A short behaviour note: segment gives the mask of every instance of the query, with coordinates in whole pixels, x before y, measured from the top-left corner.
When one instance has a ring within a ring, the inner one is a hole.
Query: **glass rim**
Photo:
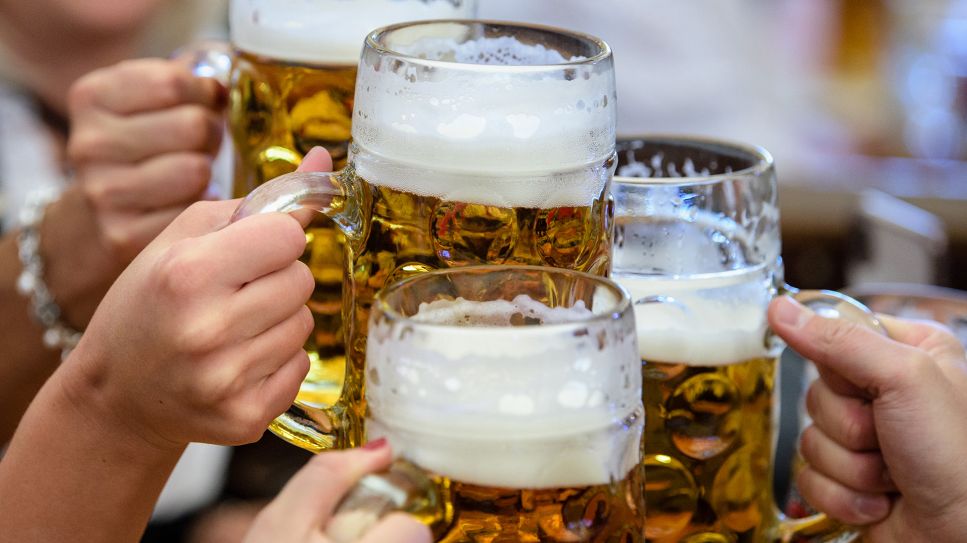
[[[612,48],[603,40],[593,35],[549,25],[487,19],[432,19],[426,20],[400,22],[375,29],[368,34],[364,43],[364,49],[372,50],[380,55],[396,58],[412,64],[428,67],[455,69],[471,69],[475,71],[489,71],[513,73],[550,72],[581,66],[592,66],[612,58]],[[598,51],[593,55],[582,59],[551,64],[509,65],[487,64],[477,64],[453,61],[428,59],[410,55],[393,49],[381,42],[387,34],[401,29],[437,25],[441,24],[459,24],[467,26],[480,25],[488,25],[510,29],[521,29],[562,35],[596,47]]]
[[[740,177],[753,178],[761,176],[774,168],[774,159],[771,153],[761,146],[716,137],[657,133],[658,134],[648,134],[617,136],[616,146],[636,142],[658,143],[672,145],[684,145],[698,147],[708,145],[734,150],[750,158],[752,165],[746,168],[727,173],[676,177],[659,176],[655,177],[634,177],[614,175],[613,180],[615,184],[643,186],[698,185],[711,184]]]
[[[416,328],[424,328],[442,330],[483,330],[487,331],[502,330],[521,332],[531,328],[566,330],[591,324],[617,321],[631,306],[631,296],[625,288],[609,278],[571,269],[519,264],[501,264],[497,265],[483,264],[439,269],[416,274],[385,286],[376,293],[372,306],[380,315],[394,322],[404,322]],[[388,297],[411,284],[451,275],[473,273],[499,273],[503,271],[541,272],[575,277],[612,290],[616,297],[613,307],[584,319],[528,326],[480,325],[465,325],[420,321],[401,313],[387,301]]]

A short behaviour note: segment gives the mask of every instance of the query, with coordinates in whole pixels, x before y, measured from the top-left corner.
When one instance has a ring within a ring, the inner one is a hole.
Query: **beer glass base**
[[[309,414],[304,411],[294,404],[284,413],[272,421],[268,428],[272,433],[289,443],[314,453],[336,448],[339,441],[336,436],[322,432],[318,429]]]

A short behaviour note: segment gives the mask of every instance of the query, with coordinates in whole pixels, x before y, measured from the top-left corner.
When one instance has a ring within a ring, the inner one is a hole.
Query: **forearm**
[[[120,543],[138,541],[149,518],[154,504],[184,447],[163,447],[148,443],[129,431],[122,419],[124,415],[105,408],[97,398],[78,397],[64,386],[65,380],[72,379],[70,368],[64,367],[47,382],[29,408],[0,465],[0,532],[6,539],[23,543],[61,541]]]
[[[16,291],[16,282],[21,270],[14,235],[7,235],[0,242],[0,444],[8,441],[31,400],[57,366],[60,359],[60,353],[45,348],[42,343],[42,329],[29,315],[28,301]]]
[[[82,196],[75,190],[67,190],[60,201],[52,203],[41,226],[40,249],[45,269],[44,280],[63,312],[62,320],[75,329],[83,329],[104,293],[119,272],[119,266],[113,264],[101,247],[96,227]],[[16,290],[16,283],[22,270],[14,231],[0,239],[0,444],[7,442],[31,400],[60,362],[60,352],[46,348],[42,342],[43,328],[30,317],[32,310],[27,299]]]

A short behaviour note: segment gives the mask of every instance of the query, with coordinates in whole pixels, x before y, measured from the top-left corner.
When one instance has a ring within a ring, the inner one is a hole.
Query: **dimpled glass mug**
[[[612,56],[607,44],[591,36],[543,27],[481,21],[450,20],[407,23],[380,28],[367,37],[358,70],[348,167],[338,173],[289,173],[254,190],[236,211],[236,218],[259,212],[302,210],[307,223],[320,214],[331,216],[346,236],[342,313],[348,361],[329,381],[304,384],[327,392],[311,402],[300,399],[274,431],[309,450],[360,445],[365,437],[364,367],[368,316],[376,291],[407,276],[437,269],[478,264],[521,264],[559,267],[605,275],[610,266],[612,224],[609,194],[614,165],[615,92]]]
[[[633,314],[626,292],[606,278],[560,268],[488,265],[448,269],[417,275],[382,289],[372,307],[367,356],[368,438],[386,438],[398,459],[387,472],[365,476],[345,497],[327,526],[327,536],[335,543],[357,542],[378,518],[393,510],[404,510],[432,527],[438,543],[509,542],[644,543],[640,467],[643,418],[640,374]]]
[[[759,543],[790,540],[794,537],[836,534],[845,542],[854,532],[821,516],[793,521],[782,518],[774,503],[772,484],[773,455],[777,432],[776,363],[784,345],[768,329],[766,314],[769,301],[779,294],[790,294],[822,315],[849,318],[884,331],[872,314],[856,301],[831,291],[797,291],[783,283],[776,176],[771,156],[761,148],[708,139],[658,136],[618,142],[619,167],[614,182],[616,232],[612,278],[630,292],[634,307],[643,378],[643,399],[646,410],[645,457],[646,538],[655,543]]]
[[[182,52],[195,55],[194,68],[197,75],[219,78],[229,89],[229,128],[234,148],[234,197],[242,197],[271,178],[294,171],[312,146],[325,146],[338,169],[347,164],[357,67],[365,38],[374,28],[405,21],[475,17],[477,0],[231,0],[229,11],[231,44],[202,42]],[[305,346],[310,359],[310,370],[294,406],[271,424],[270,429],[285,439],[313,448],[328,446],[329,440],[312,441],[300,428],[309,428],[299,421],[311,420],[313,406],[331,405],[340,395],[346,370],[346,354],[343,333],[344,235],[327,216],[317,215],[306,228],[307,244],[302,260],[309,266],[316,283],[309,305],[316,325]]]

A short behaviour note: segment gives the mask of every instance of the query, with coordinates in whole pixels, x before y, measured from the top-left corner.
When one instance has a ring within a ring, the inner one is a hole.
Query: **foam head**
[[[354,163],[359,174],[371,182],[446,200],[512,207],[585,206],[601,196],[611,174],[615,135],[615,85],[610,48],[597,38],[547,29],[491,23],[437,22],[390,28],[369,38],[359,70],[353,123]]]
[[[367,424],[370,439],[387,436],[395,451],[425,469],[465,483],[512,488],[546,488],[600,484],[623,478],[638,462],[641,425],[641,380],[633,329],[626,311],[619,324],[609,315],[597,315],[580,303],[568,308],[552,308],[523,295],[511,300],[471,301],[460,298],[424,304],[416,315],[403,321],[371,321],[367,353],[367,398],[371,417]]]
[[[230,11],[231,40],[238,48],[248,52],[284,61],[327,65],[357,64],[367,34],[376,28],[405,21],[435,19],[470,18],[475,16],[476,0],[232,0]]]
[[[672,278],[617,272],[612,277],[630,292],[634,307],[639,349],[641,360],[699,366],[715,366],[735,363],[773,355],[773,346],[767,339],[766,310],[772,295],[771,274],[765,267],[754,267],[749,269],[697,276]]]

